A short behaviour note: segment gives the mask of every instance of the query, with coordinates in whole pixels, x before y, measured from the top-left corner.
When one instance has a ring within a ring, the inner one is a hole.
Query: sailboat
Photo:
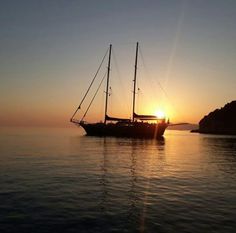
[[[164,117],[160,118],[154,115],[143,115],[135,113],[136,96],[136,92],[137,74],[137,70],[139,47],[139,43],[137,42],[136,46],[134,75],[133,84],[132,112],[132,119],[127,119],[112,117],[108,116],[108,110],[109,88],[110,75],[111,59],[112,46],[110,43],[109,50],[108,63],[106,79],[106,92],[104,116],[104,121],[96,123],[88,123],[83,120],[77,120],[74,118],[77,112],[81,107],[81,105],[85,98],[93,83],[96,76],[96,74],[79,106],[71,117],[70,121],[78,126],[80,126],[85,130],[87,135],[94,136],[109,136],[120,137],[143,138],[151,138],[155,139],[162,138],[166,129],[169,125],[169,121]],[[95,93],[94,97],[97,95]]]

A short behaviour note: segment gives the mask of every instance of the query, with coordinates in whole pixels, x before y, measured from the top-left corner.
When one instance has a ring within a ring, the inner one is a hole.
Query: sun
[[[158,110],[155,112],[155,116],[160,119],[165,119],[166,115],[164,111],[162,110]]]

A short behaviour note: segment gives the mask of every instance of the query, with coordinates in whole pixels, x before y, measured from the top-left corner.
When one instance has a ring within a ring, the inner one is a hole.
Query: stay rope
[[[79,105],[74,113],[71,118],[71,122],[78,111],[81,107],[81,106],[90,90],[98,74],[105,59],[105,58],[107,55],[109,49],[108,48],[97,70],[92,80],[92,81],[89,86],[86,92]]]
[[[82,122],[83,120],[84,119],[86,115],[94,100],[103,82],[107,74],[107,73],[106,71],[96,91],[87,108],[82,118],[81,119]]]
[[[161,84],[158,79],[155,79],[155,80],[157,83],[159,87],[165,96],[172,107],[175,111],[176,112],[178,112],[179,114],[179,112],[174,105],[171,100],[169,96]],[[144,57],[142,53],[142,51],[139,45],[139,49],[141,57],[141,58],[145,71],[147,74],[150,80],[150,74],[148,70],[145,62]]]

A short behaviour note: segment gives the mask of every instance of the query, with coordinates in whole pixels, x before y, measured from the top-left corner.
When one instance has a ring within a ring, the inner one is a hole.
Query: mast
[[[107,78],[106,93],[105,91],[106,95],[105,106],[105,110],[104,123],[106,123],[107,109],[108,104],[109,90],[109,84],[110,72],[110,68],[111,54],[112,44],[110,44],[109,49],[109,54],[108,63],[107,74]]]
[[[137,70],[138,54],[138,48],[139,44],[137,41],[136,48],[135,63],[134,79],[133,82],[134,82],[133,91],[133,105],[132,118],[133,123],[134,121],[135,105],[135,100],[136,90],[136,86]]]

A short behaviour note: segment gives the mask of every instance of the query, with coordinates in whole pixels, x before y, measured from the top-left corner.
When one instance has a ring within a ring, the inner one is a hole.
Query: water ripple
[[[35,131],[29,129],[15,132],[12,130],[0,135],[0,185],[0,232],[7,232],[169,232],[234,232],[236,225],[236,137],[222,137],[173,132],[166,135],[163,141],[133,139],[102,138],[79,136],[77,131],[60,129]]]

